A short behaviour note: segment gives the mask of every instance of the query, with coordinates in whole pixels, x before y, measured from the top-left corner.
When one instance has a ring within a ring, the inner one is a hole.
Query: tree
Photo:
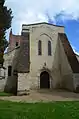
[[[6,0],[0,0],[0,64],[3,65],[4,59],[3,58],[4,52],[8,45],[8,41],[7,41],[5,36],[6,30],[10,28],[11,27],[11,23],[12,19],[13,18],[11,9],[9,9],[4,5],[5,1]]]

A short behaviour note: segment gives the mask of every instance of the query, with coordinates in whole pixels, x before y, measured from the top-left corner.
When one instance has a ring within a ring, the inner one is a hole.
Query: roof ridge
[[[65,27],[61,25],[57,25],[50,23],[44,22],[40,22],[38,23],[26,24],[22,24],[22,26],[26,26],[37,25],[42,24],[46,24],[59,27]]]

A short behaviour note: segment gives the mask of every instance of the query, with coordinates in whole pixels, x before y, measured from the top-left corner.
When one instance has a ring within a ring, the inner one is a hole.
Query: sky
[[[7,7],[12,9],[12,15],[14,16],[12,22],[12,30],[14,34],[20,34],[21,32],[22,23],[23,24],[35,23],[40,22],[44,22],[51,23],[57,25],[63,25],[65,28],[65,33],[66,33],[70,43],[71,43],[71,45],[74,51],[79,54],[79,0],[6,0],[5,4]],[[7,32],[7,37],[8,39],[10,29]]]

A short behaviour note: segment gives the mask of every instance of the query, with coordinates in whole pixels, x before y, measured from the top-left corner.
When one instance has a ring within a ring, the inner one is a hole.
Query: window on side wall
[[[12,68],[12,66],[8,66],[8,76],[11,76]]]
[[[18,42],[16,42],[16,48],[18,46]]]
[[[51,41],[48,41],[48,55],[51,56],[52,55],[51,52]]]
[[[40,39],[38,42],[38,55],[42,55],[42,43]]]

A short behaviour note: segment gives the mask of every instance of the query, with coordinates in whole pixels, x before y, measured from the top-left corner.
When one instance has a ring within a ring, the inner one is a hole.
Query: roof
[[[0,68],[6,69],[4,66],[0,66]]]
[[[45,22],[42,22],[38,23],[28,24],[24,24],[21,26],[27,26],[36,25],[45,24],[54,26],[59,27],[63,27],[65,26],[56,25],[49,23]]]
[[[4,55],[9,53],[21,47],[19,46],[16,47],[10,51],[4,53]]]
[[[79,57],[79,54],[75,53],[75,55]]]
[[[79,73],[79,63],[76,57],[76,55],[73,50],[70,44],[66,35],[67,34],[61,33],[57,34],[59,35],[61,41],[64,48],[64,50],[70,65],[72,69],[73,73]]]

